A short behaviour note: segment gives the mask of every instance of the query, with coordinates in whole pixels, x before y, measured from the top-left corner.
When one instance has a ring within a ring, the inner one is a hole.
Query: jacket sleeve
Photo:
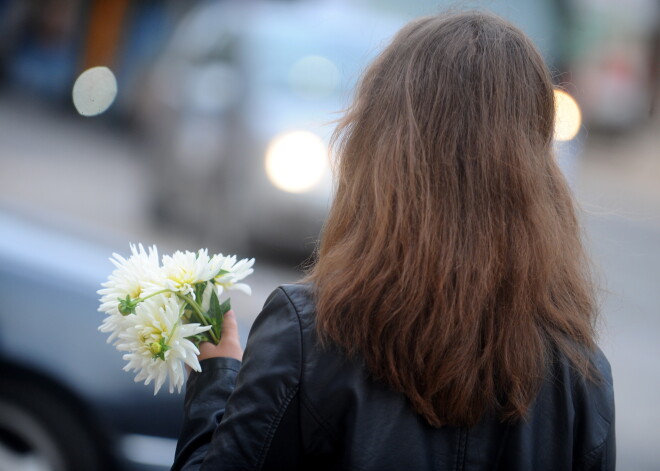
[[[297,424],[299,402],[298,395],[302,364],[301,331],[297,312],[284,291],[280,287],[271,294],[251,330],[244,355],[242,366],[237,360],[226,358],[213,358],[202,361],[202,373],[192,373],[188,381],[184,406],[184,423],[178,443],[173,470],[196,470],[200,469],[229,470],[296,469],[300,452],[299,428]]]

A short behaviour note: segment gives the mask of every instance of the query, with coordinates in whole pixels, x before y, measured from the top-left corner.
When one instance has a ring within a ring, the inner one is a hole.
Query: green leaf
[[[213,343],[213,341],[209,333],[208,332],[204,332],[190,337],[186,337],[197,347],[199,347],[199,344],[203,342],[209,342]]]
[[[230,298],[229,298],[226,300],[221,304],[220,305],[220,312],[223,317],[231,308]]]
[[[207,282],[203,282],[195,285],[195,299],[197,303],[201,306],[202,302],[203,294],[207,285]]]
[[[219,302],[216,291],[212,291],[208,315],[212,326],[212,330],[219,340],[221,337],[223,322],[225,313],[231,309],[230,299],[229,298],[222,303]]]
[[[216,291],[214,290],[211,296],[211,300],[209,310],[209,315],[214,332],[219,340],[222,330],[223,317],[221,313],[220,303],[219,302]]]

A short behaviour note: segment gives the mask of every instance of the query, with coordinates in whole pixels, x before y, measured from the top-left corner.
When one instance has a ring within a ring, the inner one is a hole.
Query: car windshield
[[[293,29],[282,28],[280,24],[270,28],[260,28],[253,31],[246,39],[245,47],[248,54],[248,66],[256,86],[294,93],[308,99],[322,99],[345,94],[352,90],[364,66],[376,51],[376,47],[364,38],[350,38],[344,35],[311,34],[309,30],[299,28]]]

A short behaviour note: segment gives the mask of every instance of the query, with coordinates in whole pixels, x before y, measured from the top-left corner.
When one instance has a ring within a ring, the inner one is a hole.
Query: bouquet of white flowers
[[[129,362],[123,370],[137,372],[135,382],[144,381],[147,385],[153,380],[156,394],[169,375],[169,391],[180,390],[184,382],[184,364],[196,371],[202,371],[197,357],[199,342],[208,341],[218,344],[222,330],[223,315],[230,309],[230,299],[220,302],[220,298],[224,291],[234,289],[250,294],[250,287],[240,281],[253,272],[254,259],[237,261],[235,256],[209,255],[207,250],[176,252],[172,255],[164,255],[160,262],[155,245],[146,250],[140,245],[131,245],[131,256],[127,259],[115,253],[110,260],[116,267],[98,293],[101,297],[99,311],[107,314],[98,330],[110,333],[108,340],[120,351],[127,352],[122,357]]]

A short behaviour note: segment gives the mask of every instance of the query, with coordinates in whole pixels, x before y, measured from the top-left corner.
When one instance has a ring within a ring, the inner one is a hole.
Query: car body
[[[97,330],[104,315],[98,312],[98,290],[113,268],[108,259],[112,247],[94,243],[66,231],[38,223],[12,212],[0,211],[0,316],[0,469],[23,470],[164,470],[170,467],[182,417],[182,395],[163,392],[154,397],[152,388],[134,382],[132,375],[123,371],[122,355],[106,342],[107,335]]]

